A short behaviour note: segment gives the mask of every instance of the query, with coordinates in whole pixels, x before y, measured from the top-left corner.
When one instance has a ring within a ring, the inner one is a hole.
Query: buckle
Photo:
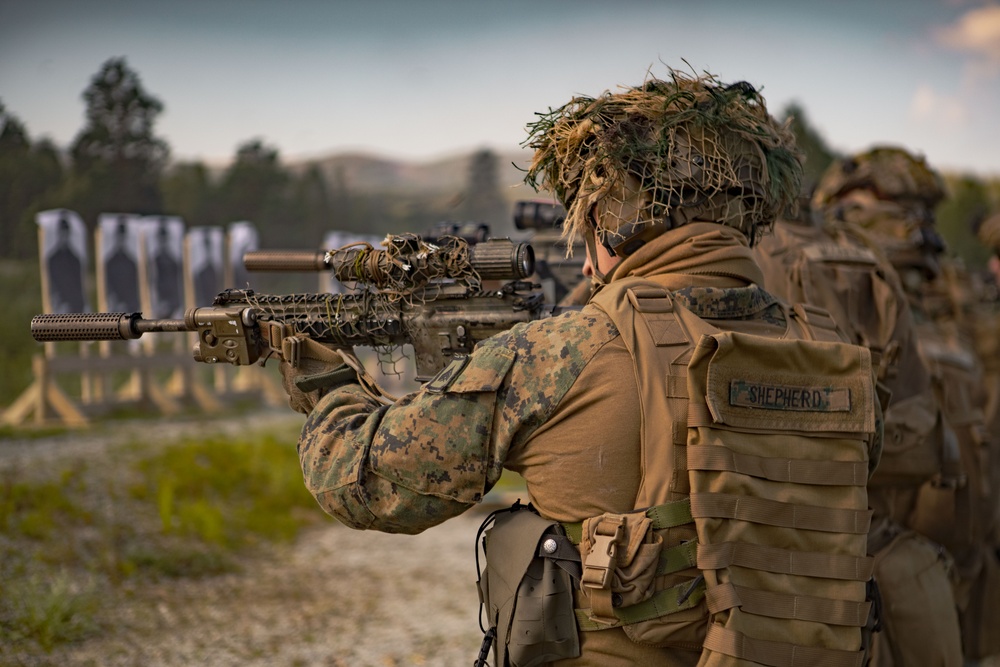
[[[616,562],[619,541],[622,539],[624,531],[624,517],[606,517],[599,523],[595,532],[592,548],[585,558],[581,585],[591,589],[610,589],[612,575]]]
[[[302,343],[301,339],[295,336],[289,336],[282,339],[280,347],[282,358],[289,363],[292,368],[298,368],[300,364],[302,356]]]

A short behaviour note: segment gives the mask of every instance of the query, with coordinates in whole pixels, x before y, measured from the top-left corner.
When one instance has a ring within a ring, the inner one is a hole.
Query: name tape
[[[735,379],[730,382],[730,405],[752,408],[793,411],[832,412],[849,412],[851,408],[851,393],[849,388],[781,385]]]

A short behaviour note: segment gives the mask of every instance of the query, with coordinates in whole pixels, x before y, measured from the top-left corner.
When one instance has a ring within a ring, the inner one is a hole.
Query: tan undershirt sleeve
[[[576,521],[608,511],[623,512],[632,510],[640,480],[640,410],[632,360],[621,339],[616,339],[603,347],[588,364],[550,417],[524,445],[510,452],[505,466],[525,477],[532,501],[544,516],[563,521]]]

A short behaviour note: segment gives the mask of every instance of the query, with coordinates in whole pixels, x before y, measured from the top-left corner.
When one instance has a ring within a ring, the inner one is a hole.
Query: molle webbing
[[[738,454],[726,448],[706,445],[687,452],[688,467],[701,470],[730,471],[775,481],[805,484],[828,485],[856,485],[865,484],[868,477],[868,465],[862,462],[838,461],[814,461],[774,457],[763,457],[746,454]],[[688,422],[690,426],[695,427],[701,424]]]
[[[671,536],[689,527],[667,528],[658,572],[676,572],[660,580],[648,601],[612,611],[617,621],[609,626],[587,610],[576,610],[581,630],[640,627],[704,599],[709,619],[701,666],[742,665],[749,661],[776,667],[854,666],[862,664],[861,631],[871,612],[865,589],[873,568],[865,549],[871,514],[867,507],[868,443],[876,424],[872,410],[875,399],[870,352],[843,343],[835,324],[825,311],[803,306],[789,309],[786,337],[781,340],[719,330],[674,301],[669,291],[651,281],[628,277],[610,283],[591,301],[610,315],[634,361],[642,415],[643,479],[635,507],[666,506],[686,498],[697,535],[693,557],[702,577],[679,579],[692,558],[690,537]]]
[[[702,337],[691,358],[687,373],[690,402],[687,453],[692,512],[698,532],[698,565],[706,579],[706,600],[711,619],[701,664],[707,667],[756,663],[774,666],[861,665],[861,631],[871,615],[865,583],[871,576],[874,561],[866,555],[867,534],[871,520],[866,491],[868,463],[867,446],[873,430],[874,379],[869,351],[857,346],[812,340],[776,340],[733,333]],[[836,400],[770,400],[771,396],[795,397],[799,391]],[[759,400],[760,394],[743,395],[750,386],[767,391],[768,401]]]
[[[692,517],[709,519],[714,518],[754,523],[783,528],[861,535],[867,535],[871,520],[871,510],[848,510],[782,502],[734,494],[691,492]]]
[[[703,646],[707,649],[725,655],[770,667],[863,667],[865,660],[864,652],[855,651],[796,646],[781,642],[754,639],[713,624],[709,629]]]
[[[808,596],[779,594],[726,583],[712,588],[706,594],[709,610],[712,614],[735,608],[740,608],[747,613],[781,619],[798,619],[838,625],[861,627],[866,623],[871,607],[871,602],[855,602],[847,600],[837,600]]]
[[[764,546],[745,542],[722,542],[699,546],[697,552],[697,563],[700,568],[716,570],[734,566],[784,574],[850,580],[867,580],[872,576],[874,565],[873,558],[820,553],[796,552],[781,548]]]
[[[693,521],[691,510],[690,500],[685,499],[667,503],[649,508],[645,511],[645,515],[652,521],[652,530],[661,530],[687,524]],[[562,525],[568,538],[575,544],[579,544],[582,538],[582,522],[564,522]]]
[[[638,604],[617,608],[613,612],[618,621],[611,623],[600,623],[591,619],[589,609],[575,609],[579,631],[596,631],[653,620],[670,614],[697,606],[705,596],[705,589],[701,580],[692,580],[658,591],[650,598]]]

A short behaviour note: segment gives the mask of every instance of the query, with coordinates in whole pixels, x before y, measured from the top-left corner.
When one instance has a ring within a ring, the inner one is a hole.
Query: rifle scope
[[[566,214],[564,207],[557,203],[540,200],[522,200],[515,203],[514,223],[517,230],[530,230],[559,229],[565,220]]]
[[[248,252],[244,256],[244,266],[249,271],[298,271],[303,272],[332,271],[343,281],[377,282],[380,277],[373,273],[372,266],[385,267],[394,258],[404,262],[410,261],[406,254],[391,256],[384,250],[372,250],[364,245],[329,251],[266,250]],[[515,243],[509,239],[492,239],[469,246],[469,264],[482,280],[521,280],[533,274],[535,261],[533,248],[528,243]],[[460,278],[464,267],[455,267],[459,275],[450,275],[449,267],[441,263],[444,277]],[[436,261],[433,253],[427,253],[426,260],[430,265]],[[371,262],[373,255],[388,262]]]

